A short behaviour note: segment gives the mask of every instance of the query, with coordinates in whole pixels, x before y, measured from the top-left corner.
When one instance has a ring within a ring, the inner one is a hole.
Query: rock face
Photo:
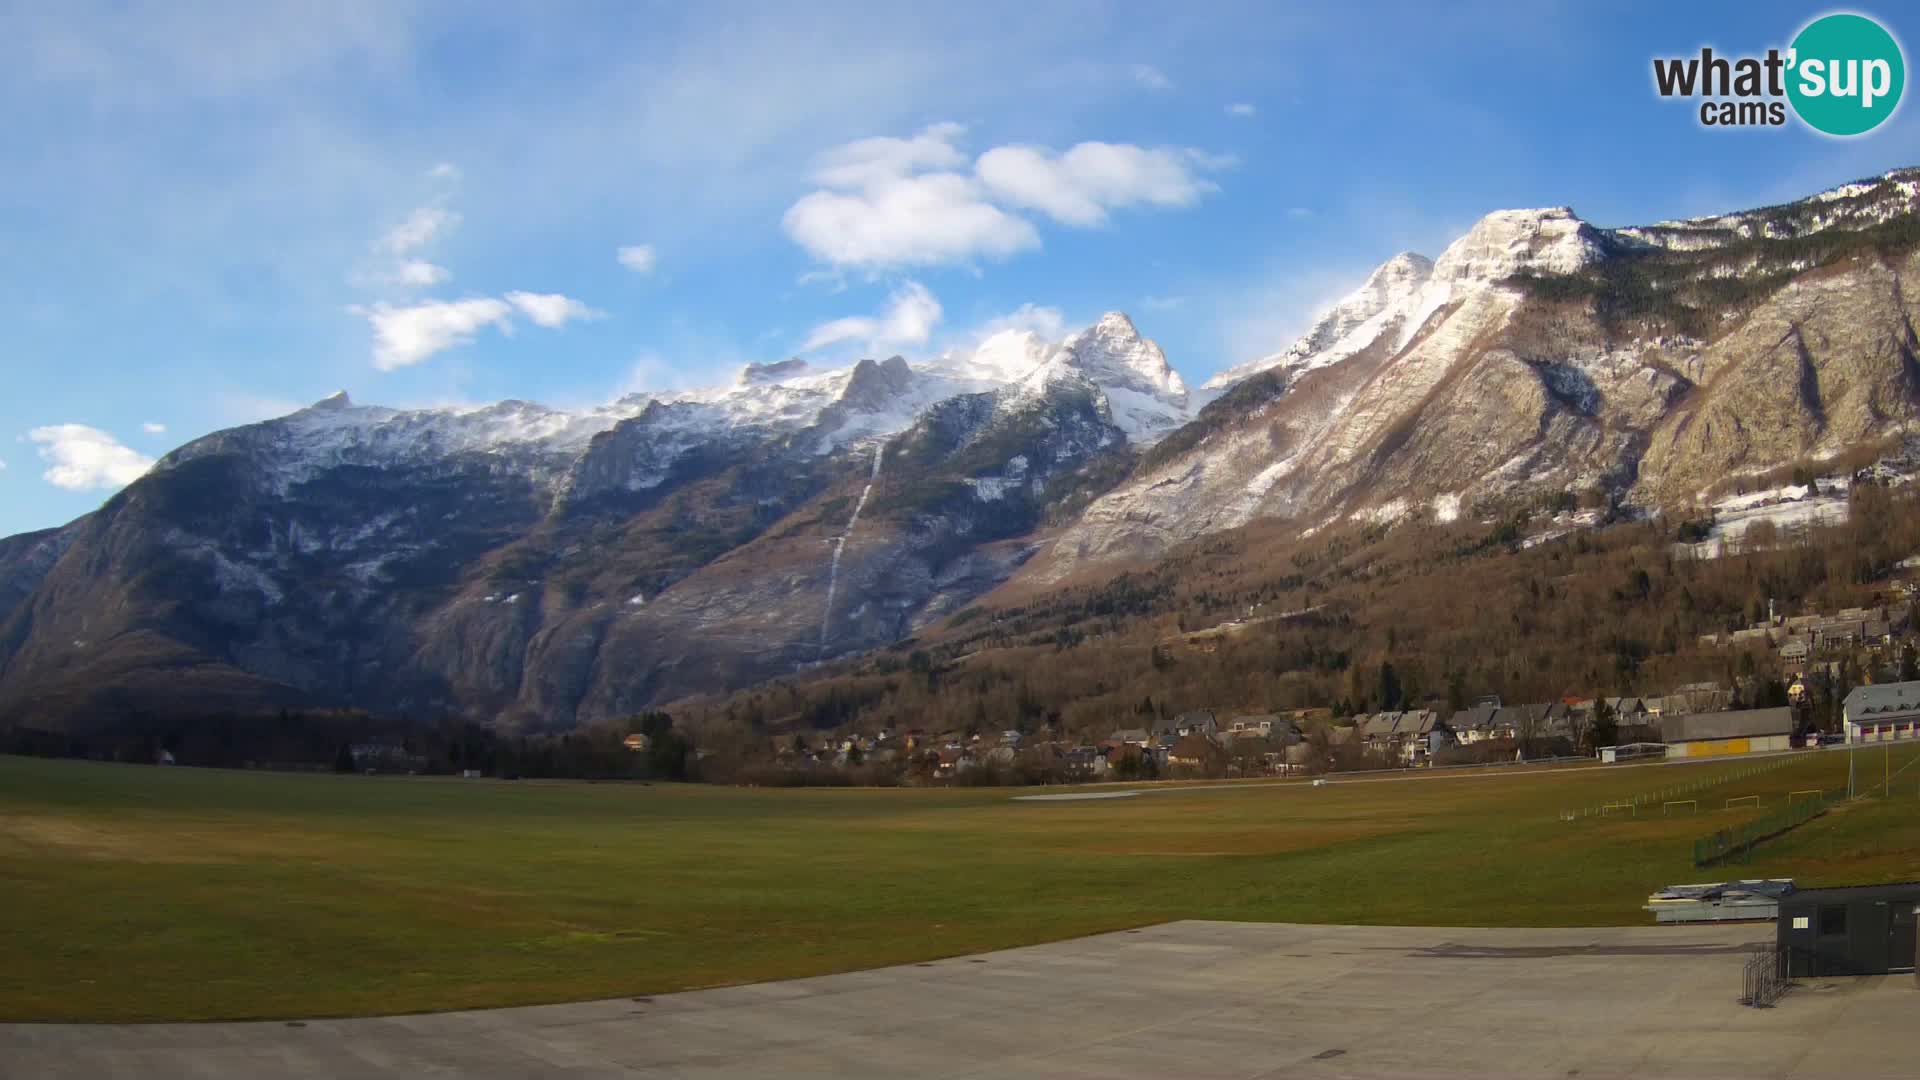
[[[893,642],[1004,580],[1032,552],[1028,534],[1074,510],[1125,473],[1137,443],[1181,422],[1187,394],[1159,351],[1114,315],[1066,344],[1003,340],[994,354],[914,366],[899,356],[824,372],[794,361],[748,368],[733,387],[675,395],[641,394],[580,414],[512,400],[477,410],[403,411],[358,405],[340,394],[279,420],[215,433],[180,448],[103,507],[67,527],[0,541],[0,716],[50,727],[111,722],[135,712],[246,710],[290,704],[358,706],[388,714],[473,716],[559,726],[774,676],[850,651]]]
[[[1387,521],[1415,513],[1447,518],[1529,494],[1584,491],[1645,508],[1688,502],[1718,480],[1848,448],[1910,427],[1920,400],[1912,283],[1920,267],[1919,172],[1901,171],[1780,207],[1637,228],[1598,230],[1563,208],[1490,213],[1430,264],[1415,255],[1396,255],[1289,349],[1232,371],[1208,385],[1222,393],[1192,423],[1147,452],[1129,480],[1096,501],[1025,574],[1045,583],[1157,556],[1177,542],[1261,518],[1291,518],[1310,530],[1347,516]]]
[[[746,684],[916,634],[1011,577],[1040,585],[1113,572],[1197,536],[1267,518],[1314,530],[1341,519],[1478,518],[1568,491],[1630,509],[1686,504],[1726,478],[1832,454],[1913,429],[1919,415],[1920,173],[1898,172],[1774,208],[1631,228],[1597,229],[1563,208],[1494,212],[1435,259],[1396,254],[1291,345],[1191,390],[1125,315],[1111,314],[1059,343],[1014,330],[920,364],[896,356],[825,371],[796,360],[748,367],[731,387],[633,396],[581,413],[512,400],[480,409],[396,411],[334,397],[282,419],[216,433],[179,448],[96,512],[64,527],[0,541],[0,717],[52,728],[175,709],[244,711],[293,703],[562,725]]]

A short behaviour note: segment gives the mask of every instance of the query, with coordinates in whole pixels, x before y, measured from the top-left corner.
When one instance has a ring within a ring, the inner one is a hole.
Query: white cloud
[[[451,230],[461,222],[461,215],[441,207],[429,206],[415,209],[405,220],[388,231],[382,239],[382,247],[393,256],[404,256],[421,248],[443,233]]]
[[[816,191],[798,200],[782,220],[788,236],[816,258],[832,264],[875,267],[940,264],[981,256],[1004,257],[1039,246],[1039,236],[1032,224],[987,202],[973,179],[955,173],[932,173],[918,176],[899,175],[849,191]]]
[[[452,275],[444,268],[422,259],[408,259],[401,262],[394,273],[393,279],[396,283],[408,286],[421,287],[436,285],[447,281]]]
[[[1163,91],[1173,89],[1173,84],[1167,76],[1152,65],[1136,64],[1131,69],[1132,76],[1137,83],[1150,90]]]
[[[1256,106],[1250,103],[1234,103],[1227,106],[1225,110],[1227,114],[1239,117],[1254,117],[1257,112]]]
[[[358,285],[378,288],[396,286],[405,289],[424,288],[444,283],[453,276],[446,268],[420,256],[422,250],[459,225],[462,219],[458,213],[437,205],[417,207],[401,222],[384,233],[372,247],[379,266],[355,272],[349,279]],[[428,171],[427,175],[437,181],[458,176],[458,169],[445,163]]]
[[[1181,148],[1150,149],[1127,144],[1081,143],[1060,154],[1039,145],[990,148],[965,172],[966,158],[955,143],[966,130],[954,123],[932,124],[909,138],[867,137],[823,153],[812,178],[823,187],[795,201],[782,220],[788,236],[817,259],[832,266],[877,269],[962,262],[975,258],[1004,258],[1041,245],[1037,227],[1018,209],[1035,210],[1069,226],[1088,227],[1104,223],[1110,210],[1139,204],[1183,208],[1216,187],[1197,172],[1232,165],[1232,159]]]
[[[859,139],[822,154],[813,178],[817,182],[828,187],[853,188],[888,182],[902,176],[931,169],[950,170],[966,165],[966,156],[954,144],[965,132],[965,126],[956,123],[944,122],[931,125],[910,138],[874,137]]]
[[[537,325],[546,328],[559,328],[571,321],[598,318],[603,314],[580,301],[561,294],[541,294],[524,291],[514,291],[506,294],[505,299]]]
[[[887,308],[877,316],[847,317],[822,324],[812,330],[800,351],[808,352],[849,341],[861,342],[872,351],[887,351],[907,346],[925,345],[943,316],[943,308],[932,293],[919,283],[910,281],[905,283],[890,296]]]
[[[471,298],[457,301],[429,301],[411,306],[397,307],[383,302],[353,310],[367,318],[374,332],[373,363],[379,370],[390,371],[418,363],[443,350],[470,343],[476,332],[488,326],[508,326],[513,305],[504,300],[493,298]]]
[[[470,297],[458,300],[429,300],[397,304],[384,300],[368,306],[352,306],[348,310],[367,319],[373,331],[373,364],[378,370],[389,371],[417,364],[442,351],[471,343],[480,331],[490,326],[510,335],[516,312],[541,328],[559,328],[572,321],[595,318],[602,314],[580,301],[561,294],[516,290],[499,297]],[[450,271],[415,254],[461,222],[461,215],[439,205],[419,207],[381,237],[374,250],[392,260],[390,267],[365,279],[370,284],[408,289],[435,286],[451,279]],[[443,162],[426,174],[437,181],[457,180],[458,168]],[[631,249],[620,249],[623,260]]]
[[[651,273],[657,266],[657,257],[654,247],[650,244],[625,245],[617,249],[616,257],[620,265],[635,272],[643,274]]]
[[[1184,296],[1176,295],[1172,296],[1146,296],[1142,302],[1145,309],[1157,311],[1172,310],[1183,306],[1188,299]]]
[[[164,423],[148,421],[142,424],[142,429],[145,433],[153,435],[159,435],[167,433],[167,427]]]
[[[441,162],[429,169],[427,173],[428,178],[439,181],[456,182],[461,179],[462,173],[458,166],[450,162]]]
[[[1057,341],[1065,337],[1065,318],[1060,308],[1049,306],[1040,306],[1029,302],[1010,312],[988,320],[975,330],[975,340],[983,340],[995,334],[1009,330],[1030,330],[1045,341]]]
[[[1103,224],[1110,210],[1144,203],[1164,207],[1187,207],[1217,186],[1195,175],[1193,165],[1218,166],[1219,158],[1196,161],[1191,153],[1172,149],[1148,149],[1131,145],[1087,141],[1057,155],[1043,147],[1013,146],[994,148],[981,156],[975,167],[980,178],[998,197],[1019,206],[1038,210],[1065,224],[1084,227]]]
[[[603,314],[580,301],[564,295],[513,291],[501,298],[475,297],[452,301],[432,300],[402,307],[383,302],[348,310],[367,319],[374,333],[373,362],[377,370],[390,371],[417,364],[446,349],[470,344],[478,332],[490,326],[511,334],[515,310],[540,327],[553,329],[577,320],[597,318]]]
[[[0,459],[0,471],[6,471],[7,465],[4,459]]]
[[[27,437],[39,446],[38,454],[51,466],[43,475],[44,479],[55,486],[74,491],[123,487],[143,475],[154,465],[154,460],[121,444],[108,433],[86,425],[70,423],[34,428]]]

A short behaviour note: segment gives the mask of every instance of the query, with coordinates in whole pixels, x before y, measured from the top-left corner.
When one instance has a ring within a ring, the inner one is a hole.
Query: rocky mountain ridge
[[[546,725],[637,709],[661,699],[784,673],[842,653],[893,642],[1004,580],[1032,550],[1022,538],[1119,478],[1136,446],[1180,425],[1189,395],[1159,349],[1117,313],[1059,344],[1024,338],[918,365],[896,356],[822,371],[800,360],[749,366],[732,385],[707,390],[637,394],[579,413],[513,400],[480,408],[401,410],[356,404],[341,393],[283,418],[211,434],[169,453],[142,479],[69,527],[0,542],[0,710],[54,724],[73,713],[296,701],[428,714],[458,712]]]
[[[1265,518],[1293,519],[1311,531],[1345,518],[1388,521],[1414,515],[1483,517],[1512,500],[1570,498],[1647,513],[1697,500],[1718,481],[1804,459],[1817,461],[1909,428],[1920,400],[1912,314],[1920,173],[1906,169],[1763,210],[1614,230],[1595,228],[1564,207],[1490,213],[1431,263],[1409,253],[1392,258],[1290,347],[1209,384],[1223,393],[1187,428],[1150,450],[1129,480],[1099,499],[1027,573],[1041,584],[1150,559],[1191,538]]]
[[[59,728],[145,712],[339,704],[419,717],[454,714],[548,727],[627,713],[686,695],[735,688],[926,632],[996,588],[1103,578],[1213,532],[1273,520],[1309,533],[1340,521],[1492,520],[1527,506],[1578,502],[1607,513],[1653,513],[1699,500],[1729,477],[1837,455],[1911,430],[1920,411],[1918,172],[1900,171],[1773,208],[1619,229],[1596,228],[1564,207],[1492,212],[1435,258],[1396,254],[1288,347],[1189,389],[1157,346],[1117,312],[1058,342],[1016,329],[924,362],[894,357],[825,370],[799,359],[747,366],[729,386],[639,394],[577,413],[514,400],[478,408],[405,411],[356,404],[340,394],[284,418],[212,434],[167,454],[152,472],[70,526],[0,541],[0,718]]]

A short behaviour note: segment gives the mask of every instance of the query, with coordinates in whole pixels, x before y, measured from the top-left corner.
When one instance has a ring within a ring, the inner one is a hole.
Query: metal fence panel
[[[1753,1007],[1764,1008],[1773,1006],[1791,986],[1788,951],[1772,945],[1758,945],[1747,955],[1743,968],[1743,991],[1740,1003]]]

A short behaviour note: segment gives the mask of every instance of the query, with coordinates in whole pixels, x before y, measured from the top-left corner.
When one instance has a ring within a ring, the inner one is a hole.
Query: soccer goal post
[[[1758,794],[1727,798],[1724,809],[1731,809],[1740,804],[1749,804],[1757,808],[1761,806],[1761,798]]]
[[[1824,794],[1822,789],[1805,789],[1788,792],[1788,799],[1789,804],[1793,803],[1796,798],[1803,796],[1808,796],[1819,798]]]
[[[1697,800],[1687,799],[1689,800],[1674,800],[1663,803],[1662,808],[1663,817],[1679,807],[1685,807],[1692,813],[1697,813]]]

